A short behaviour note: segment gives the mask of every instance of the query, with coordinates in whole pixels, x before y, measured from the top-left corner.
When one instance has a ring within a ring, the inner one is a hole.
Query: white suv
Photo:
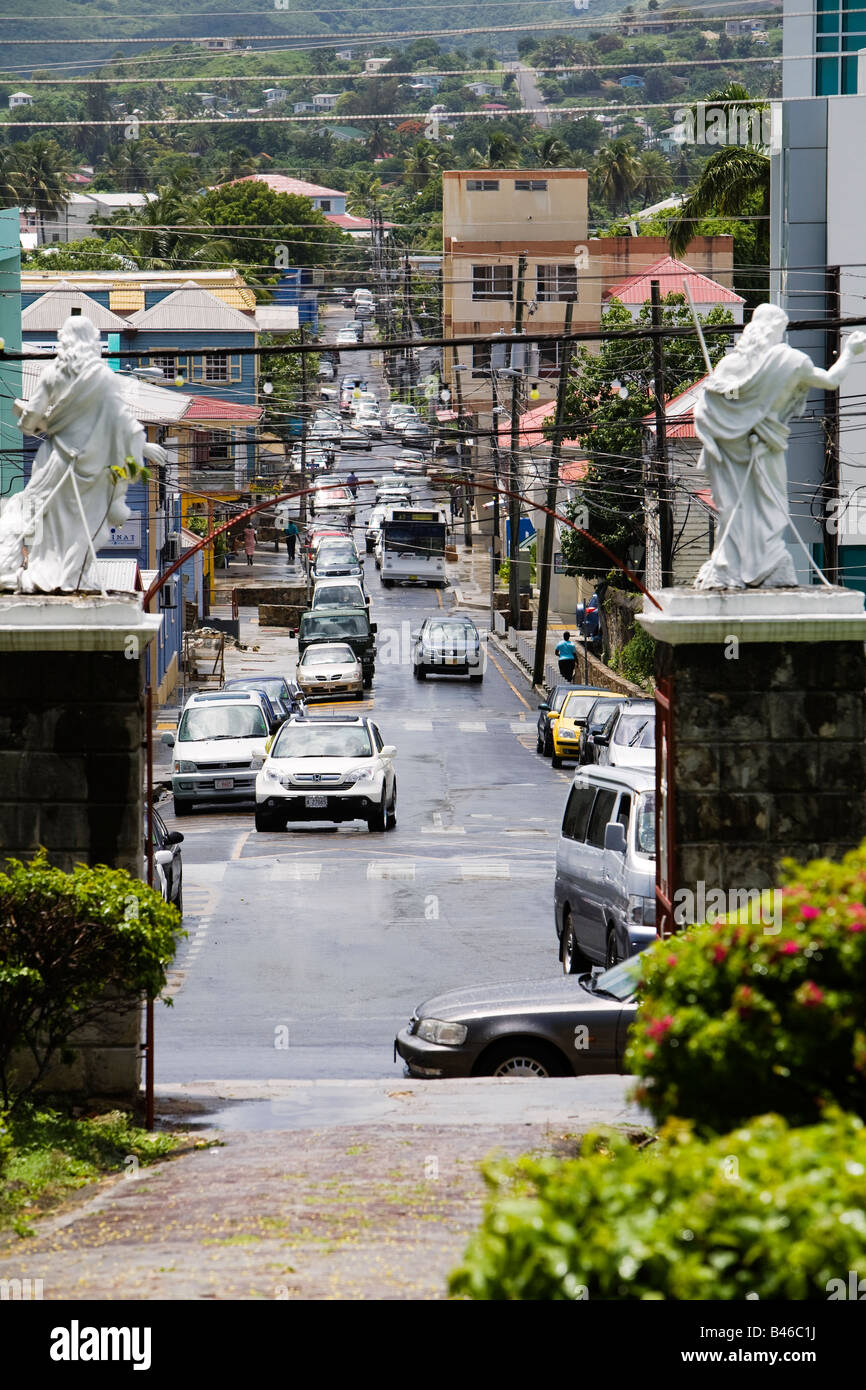
[[[165,733],[161,741],[173,748],[172,781],[175,815],[186,815],[198,803],[251,801],[255,795],[256,775],[263,764],[269,732],[264,703],[255,692],[232,691],[195,694],[187,700],[175,734]]]
[[[295,716],[282,725],[272,741],[267,759],[256,779],[255,830],[268,831],[286,828],[289,821],[327,820],[332,821],[365,820],[371,831],[387,831],[396,825],[396,778],[392,761],[396,753],[396,746],[384,744],[376,724],[361,716]]]

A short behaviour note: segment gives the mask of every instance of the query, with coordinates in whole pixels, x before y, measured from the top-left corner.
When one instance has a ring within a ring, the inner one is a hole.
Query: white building
[[[265,102],[267,106],[274,106],[283,104],[286,102],[288,94],[286,90],[280,87],[264,89]]]
[[[156,198],[156,193],[118,193],[90,192],[86,194],[72,192],[68,197],[64,208],[55,213],[46,215],[39,225],[40,244],[60,243],[79,240],[94,235],[92,220],[99,221],[106,220],[120,211],[141,209]]]
[[[340,93],[321,93],[313,95],[313,106],[315,110],[319,112],[332,110],[335,106],[339,98]]]
[[[8,103],[9,108],[13,109],[32,105],[34,99],[32,95],[23,91],[13,93],[9,96]]]

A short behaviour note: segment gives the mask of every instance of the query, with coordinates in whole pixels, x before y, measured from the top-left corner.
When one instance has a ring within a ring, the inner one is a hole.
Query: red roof
[[[628,278],[604,292],[603,299],[615,298],[626,305],[642,305],[650,299],[650,280],[659,280],[660,293],[662,297],[670,293],[683,293],[683,279],[687,281],[692,298],[696,304],[723,303],[746,303],[742,297],[680,261],[668,255],[658,260],[641,272]]]
[[[264,182],[273,192],[298,195],[310,198],[321,197],[346,197],[345,192],[284,175],[265,173],[250,174],[229,182],[233,183],[255,181]],[[222,187],[230,185],[219,185]]]
[[[550,442],[541,431],[543,427],[555,415],[555,402],[551,401],[536,407],[520,417],[519,425],[518,446],[524,448],[543,446],[549,447]],[[510,423],[499,427],[500,447],[510,448],[511,428]],[[582,448],[579,440],[562,440],[562,448]]]
[[[708,377],[705,376],[684,391],[666,401],[665,407],[666,421],[666,438],[671,439],[696,439],[697,435],[694,422],[694,406]],[[655,430],[655,411],[643,416],[643,421],[651,430]]]
[[[262,416],[262,408],[205,396],[193,396],[183,416],[183,420],[201,420],[208,421],[218,419],[234,420],[240,422],[257,422]]]
[[[711,509],[717,512],[718,508],[712,496],[710,489],[695,489],[693,495]]]
[[[560,481],[563,483],[574,483],[579,482],[585,477],[588,466],[588,461],[584,459],[582,460],[575,460],[561,465],[560,472]]]
[[[327,221],[344,231],[359,231],[364,230],[368,231],[372,229],[372,224],[369,219],[355,216],[349,213],[339,214],[329,214],[324,214]],[[383,220],[381,226],[385,228],[392,228],[395,224]]]

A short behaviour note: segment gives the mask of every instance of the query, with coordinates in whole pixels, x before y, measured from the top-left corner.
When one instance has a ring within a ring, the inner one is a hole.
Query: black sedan
[[[231,679],[225,682],[223,690],[244,690],[264,693],[268,698],[271,706],[281,722],[294,713],[304,713],[304,696],[296,682],[286,680],[283,676],[263,675]]]
[[[176,831],[169,832],[156,808],[151,808],[149,819],[153,837],[154,878],[153,885],[166,901],[177,907],[181,915],[183,911],[182,876],[182,862],[180,846],[184,839],[183,833]]]
[[[450,1078],[488,1076],[524,1078],[622,1073],[627,1034],[637,1010],[635,991],[640,971],[639,958],[632,957],[605,971],[567,977],[460,989],[432,998],[418,1007],[408,1025],[395,1039],[395,1056],[403,1058],[409,1075],[418,1078]]]

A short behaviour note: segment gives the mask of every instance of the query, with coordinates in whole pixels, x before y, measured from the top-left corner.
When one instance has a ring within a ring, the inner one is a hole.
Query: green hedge
[[[492,1192],[480,1230],[473,1236],[461,1265],[450,1277],[450,1293],[457,1298],[493,1300],[613,1299],[742,1300],[747,1298],[826,1301],[851,1270],[866,1269],[866,1215],[863,1210],[866,1132],[857,1117],[836,1114],[815,1127],[789,1128],[779,1116],[765,1115],[733,1133],[704,1142],[684,1123],[668,1125],[657,1144],[641,1150],[617,1133],[588,1135],[578,1159],[526,1158],[486,1166],[485,1175]]]
[[[767,910],[765,922],[750,923],[735,916],[656,943],[642,955],[641,1009],[631,1033],[625,1065],[642,1079],[639,1095],[659,1123],[672,1116],[689,1116],[702,1130],[723,1132],[756,1113],[775,1111],[795,1123],[813,1123],[829,1101],[866,1117],[866,871],[866,843],[836,864],[821,859],[802,867],[790,860],[783,866],[787,883],[776,896],[775,914]]]

